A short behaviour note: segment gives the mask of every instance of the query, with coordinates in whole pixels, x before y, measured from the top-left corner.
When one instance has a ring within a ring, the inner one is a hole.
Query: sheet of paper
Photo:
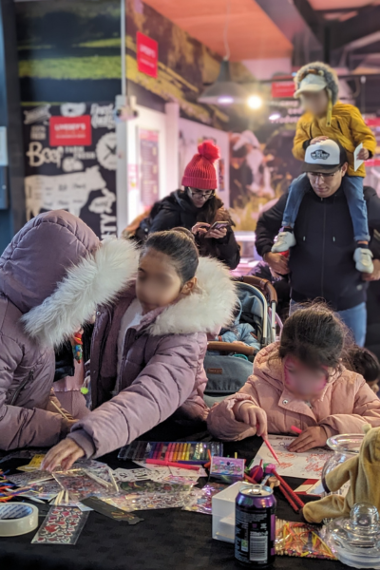
[[[207,473],[204,469],[204,468],[200,466],[198,471],[185,469],[182,468],[170,467],[169,468],[171,475],[175,476],[176,477],[183,477],[189,479],[197,479],[201,477],[207,477]]]
[[[316,448],[306,452],[298,453],[289,452],[288,447],[295,437],[283,436],[269,435],[268,439],[276,453],[280,461],[280,465],[277,465],[265,444],[262,445],[255,458],[255,464],[258,464],[261,459],[266,463],[271,463],[276,464],[278,474],[282,476],[294,477],[304,479],[320,479],[323,467],[325,463],[333,454],[333,452],[320,448]]]
[[[360,152],[363,148],[363,144],[361,143],[355,148],[354,153],[354,170],[357,171],[360,166],[364,163],[364,160],[357,159]]]

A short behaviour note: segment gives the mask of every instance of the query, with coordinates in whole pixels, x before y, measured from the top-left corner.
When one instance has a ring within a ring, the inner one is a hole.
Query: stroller
[[[236,279],[237,291],[240,302],[240,310],[235,323],[250,325],[249,329],[254,333],[254,342],[251,346],[229,342],[212,341],[208,343],[208,350],[205,357],[204,365],[208,381],[205,392],[204,399],[207,405],[211,407],[214,403],[222,400],[227,396],[236,392],[243,386],[252,372],[253,368],[252,361],[259,350],[275,341],[277,337],[277,330],[282,328],[282,324],[276,313],[277,299],[277,293],[270,281],[253,276],[244,276]]]

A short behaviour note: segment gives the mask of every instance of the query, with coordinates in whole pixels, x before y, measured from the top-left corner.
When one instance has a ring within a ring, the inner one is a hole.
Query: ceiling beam
[[[321,12],[315,11],[308,0],[293,0],[293,3],[296,8],[317,39],[318,39],[322,45],[324,42],[324,28],[326,25],[326,21],[323,17]]]
[[[380,18],[380,6],[369,6],[358,10],[358,16],[345,22],[335,22],[332,24],[331,35],[331,49],[339,48],[358,40],[379,32]]]

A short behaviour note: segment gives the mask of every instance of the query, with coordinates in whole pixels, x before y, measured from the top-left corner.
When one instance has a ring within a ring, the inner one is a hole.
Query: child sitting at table
[[[361,433],[363,425],[368,423],[374,426],[380,426],[380,401],[361,376],[346,369],[341,362],[349,348],[348,331],[340,319],[324,305],[315,304],[295,312],[285,323],[280,341],[261,350],[254,361],[254,372],[242,389],[211,409],[208,419],[208,428],[212,434],[224,440],[240,440],[253,435],[266,436],[268,432],[275,434],[293,434],[292,425],[303,431],[289,447],[290,451],[303,452],[315,447],[324,446],[330,436],[340,433]]]
[[[70,434],[47,454],[43,464],[43,469],[52,470],[59,465],[66,470],[80,457],[99,457],[129,443],[166,419],[178,410],[191,419],[206,420],[208,409],[203,400],[203,393],[207,382],[203,362],[207,347],[207,333],[215,333],[230,322],[237,299],[234,286],[227,269],[218,260],[198,257],[198,251],[191,233],[181,227],[174,230],[154,233],[149,236],[141,253],[136,281],[121,294],[115,304],[99,309],[92,340],[91,359],[91,394],[93,411],[74,426]]]
[[[361,347],[355,345],[348,354],[348,361],[346,365],[347,368],[361,374],[375,394],[378,394],[379,390],[380,368],[380,364],[378,358],[372,352],[365,348]]]

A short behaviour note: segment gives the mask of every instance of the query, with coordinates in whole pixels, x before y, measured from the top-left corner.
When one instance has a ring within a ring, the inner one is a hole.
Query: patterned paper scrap
[[[52,544],[75,545],[84,526],[88,517],[88,513],[83,512],[77,508],[72,508],[55,506],[51,508],[48,514],[37,533],[31,542],[37,544]]]
[[[271,463],[276,464],[278,475],[305,479],[320,479],[323,467],[326,462],[333,454],[333,452],[325,449],[319,448],[312,449],[306,452],[295,453],[288,450],[288,447],[295,438],[292,436],[285,436],[269,435],[268,440],[277,454],[281,465],[277,465],[265,443],[261,446],[255,458],[254,464],[258,464],[261,459],[266,463]]]

